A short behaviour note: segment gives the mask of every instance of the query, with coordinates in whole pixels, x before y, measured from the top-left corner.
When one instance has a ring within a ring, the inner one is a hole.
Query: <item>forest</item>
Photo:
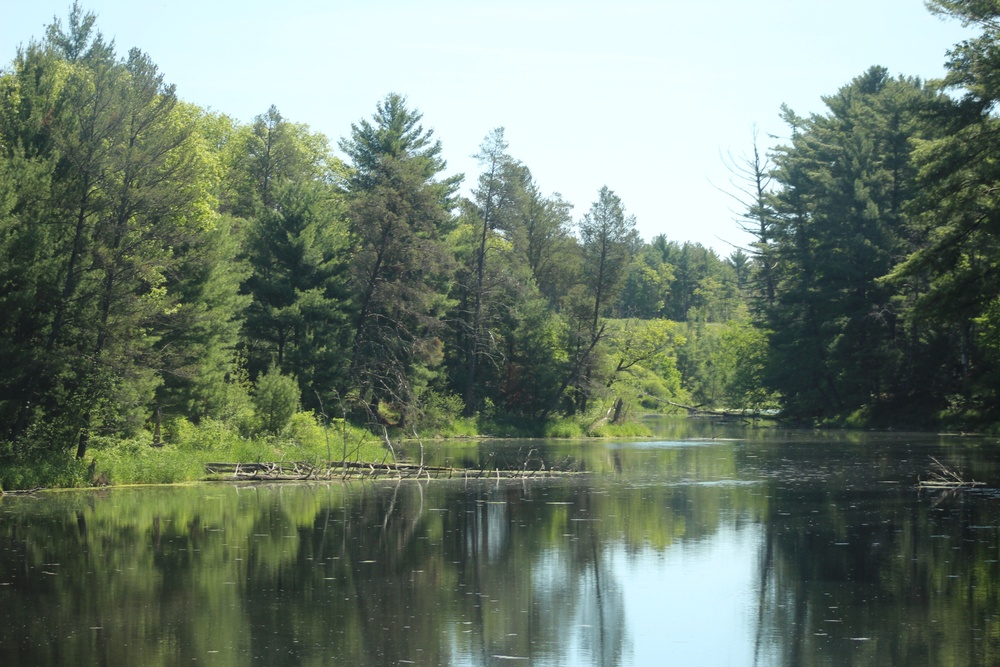
[[[440,141],[403,94],[389,93],[335,142],[269,107],[247,124],[181,99],[146,53],[134,48],[121,57],[80,4],[23,47],[0,75],[0,458],[11,465],[94,460],[102,448],[139,456],[140,445],[175,446],[190,439],[284,442],[314,438],[331,425],[399,436],[628,434],[635,416],[681,404],[766,415],[800,423],[866,427],[996,429],[1000,372],[1000,122],[993,109],[1000,96],[1000,7],[974,0],[932,0],[929,10],[980,28],[978,36],[952,48],[943,81],[923,81],[874,66],[823,99],[827,111],[806,117],[781,109],[790,136],[776,147],[751,146],[732,166],[744,227],[755,241],[723,258],[710,248],[661,236],[643,241],[622,199],[605,186],[575,221],[571,203],[536,182],[528,166],[509,154],[503,128],[486,129],[468,196],[462,194],[463,176],[447,176]]]

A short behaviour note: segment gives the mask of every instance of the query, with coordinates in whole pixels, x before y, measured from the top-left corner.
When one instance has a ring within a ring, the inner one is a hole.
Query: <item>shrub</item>
[[[192,455],[191,451],[173,444],[168,444],[161,447],[150,447],[151,436],[147,433],[143,436],[100,445],[93,447],[95,481],[117,485],[171,483],[200,480],[204,475],[204,458]]]
[[[10,460],[0,461],[0,488],[8,491],[41,488],[72,488],[88,486],[88,470],[86,461],[78,460],[68,454],[53,453],[32,462]]]
[[[300,399],[300,391],[297,382],[294,377],[282,374],[273,366],[268,372],[263,374],[258,378],[253,398],[257,423],[262,432],[272,434],[279,434],[289,423],[298,410]]]
[[[428,390],[421,397],[419,409],[413,417],[411,424],[417,433],[431,437],[458,436],[471,436],[477,433],[476,420],[462,416],[463,406],[462,399],[456,395],[440,393]]]

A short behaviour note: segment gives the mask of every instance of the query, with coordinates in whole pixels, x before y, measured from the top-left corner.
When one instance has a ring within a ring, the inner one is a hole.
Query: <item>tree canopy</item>
[[[641,240],[624,202],[607,186],[575,221],[571,202],[543,190],[528,166],[512,155],[504,128],[489,129],[477,155],[480,172],[468,178],[448,173],[440,140],[406,96],[390,92],[336,142],[284,116],[275,104],[246,124],[182,101],[146,53],[134,48],[121,57],[80,5],[24,47],[0,77],[0,405],[0,455],[14,458],[63,449],[83,458],[94,439],[132,436],[167,419],[223,421],[242,431],[279,432],[290,410],[338,405],[341,414],[379,428],[398,427],[407,432],[461,418],[487,424],[541,422],[562,414],[617,422],[632,409],[655,409],[679,400],[744,410],[781,409],[784,417],[845,423],[996,424],[1000,365],[997,121],[1000,10],[992,2],[934,0],[929,8],[982,30],[950,51],[946,79],[933,83],[871,67],[824,99],[825,111],[803,117],[784,107],[789,137],[734,163],[741,225],[755,241],[723,258],[710,248],[661,235]],[[276,417],[245,418],[254,408]]]

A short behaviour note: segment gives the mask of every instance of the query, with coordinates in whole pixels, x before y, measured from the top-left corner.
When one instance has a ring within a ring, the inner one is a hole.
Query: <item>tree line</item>
[[[80,5],[21,50],[0,76],[0,426],[4,457],[33,457],[41,451],[70,451],[83,459],[94,437],[126,437],[174,420],[224,422],[245,435],[278,433],[300,407],[328,421],[332,416],[411,433],[467,418],[487,431],[497,424],[539,425],[569,415],[618,424],[631,412],[681,402],[752,410],[775,409],[794,419],[863,424],[996,423],[1000,338],[995,150],[999,88],[993,78],[999,11],[972,0],[930,2],[932,10],[981,27],[982,34],[953,48],[943,82],[927,82],[873,67],[825,99],[827,111],[806,117],[782,109],[791,136],[734,164],[751,245],[722,258],[709,248],[660,236],[644,242],[620,198],[606,186],[575,222],[571,203],[541,188],[526,165],[510,154],[503,127],[488,131],[478,151],[479,171],[467,196],[460,191],[464,176],[448,176],[441,143],[404,96],[390,92],[337,142],[285,117],[273,106],[247,124],[183,101],[146,54],[134,48],[121,58]]]
[[[0,341],[0,434],[10,455],[30,454],[37,449],[69,449],[82,459],[94,436],[127,436],[173,419],[226,421],[245,432],[275,433],[297,408],[410,431],[459,417],[541,423],[557,415],[588,414],[600,408],[615,422],[638,400],[664,400],[682,393],[677,349],[685,339],[677,322],[695,313],[701,321],[723,321],[741,307],[738,268],[700,245],[639,237],[620,197],[605,187],[575,225],[570,202],[541,190],[527,166],[510,155],[502,127],[488,132],[477,155],[481,169],[469,196],[459,194],[463,176],[447,176],[440,142],[402,95],[390,93],[337,143],[283,116],[274,105],[247,125],[182,100],[146,54],[135,48],[122,58],[96,28],[95,17],[75,3],[65,23],[55,19],[42,39],[30,41],[0,75]]]

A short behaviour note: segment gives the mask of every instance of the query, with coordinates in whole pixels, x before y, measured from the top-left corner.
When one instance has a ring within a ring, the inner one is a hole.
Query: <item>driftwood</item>
[[[299,481],[341,478],[368,478],[389,477],[398,479],[413,478],[430,478],[497,479],[551,477],[582,474],[578,472],[542,469],[472,469],[422,465],[410,463],[347,462],[330,462],[326,467],[300,462],[235,463],[206,463],[206,472],[212,476],[245,481]]]
[[[918,481],[917,487],[924,489],[952,489],[984,486],[985,483],[974,480],[965,480],[959,472],[947,466],[931,455],[933,465],[928,479],[922,479]]]
[[[778,420],[777,415],[758,412],[752,412],[732,410],[718,410],[706,409],[700,406],[690,406],[667,400],[661,400],[661,402],[687,411],[689,416],[708,416],[721,417],[735,419],[756,420],[765,419]]]
[[[0,496],[9,495],[33,495],[40,491],[46,490],[44,487],[35,487],[31,489],[17,490],[9,490],[5,491],[0,488]]]

